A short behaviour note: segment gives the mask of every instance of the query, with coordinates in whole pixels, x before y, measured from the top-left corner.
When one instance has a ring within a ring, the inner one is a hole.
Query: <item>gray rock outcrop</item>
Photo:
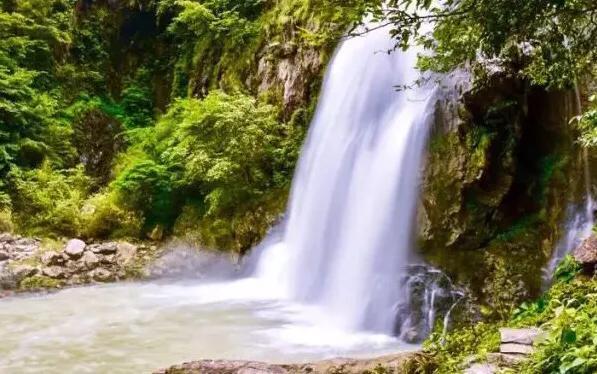
[[[597,273],[597,235],[593,235],[585,240],[573,253],[574,258],[580,263],[583,268],[583,272],[588,275],[592,275]]]

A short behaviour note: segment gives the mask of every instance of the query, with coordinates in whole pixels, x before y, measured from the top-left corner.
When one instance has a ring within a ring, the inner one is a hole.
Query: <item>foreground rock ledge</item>
[[[356,359],[340,358],[305,364],[269,364],[261,362],[243,361],[209,360],[203,360],[186,363],[157,371],[153,374],[276,374],[299,373],[363,373],[370,372],[377,368],[383,368],[391,372],[399,372],[412,359],[418,354],[415,352],[404,352],[396,354],[379,357],[371,359]]]

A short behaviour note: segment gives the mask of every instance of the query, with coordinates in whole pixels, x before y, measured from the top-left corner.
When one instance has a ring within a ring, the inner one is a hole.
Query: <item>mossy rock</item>
[[[558,238],[567,203],[575,190],[575,186],[569,182],[578,167],[574,162],[577,150],[574,146],[568,124],[571,113],[566,113],[571,92],[551,92],[538,88],[529,89],[524,83],[513,78],[496,77],[491,83],[479,89],[474,88],[467,90],[459,97],[440,101],[430,143],[427,161],[423,174],[421,206],[419,210],[418,243],[424,257],[435,266],[447,272],[458,283],[468,287],[483,310],[492,310],[487,315],[492,318],[503,317],[522,300],[540,293],[542,266],[547,262]],[[549,102],[550,106],[536,106],[531,103]]]
[[[19,283],[19,289],[24,291],[39,290],[44,289],[42,290],[62,288],[63,283],[61,281],[44,276],[40,275],[37,275],[32,277],[26,278]]]

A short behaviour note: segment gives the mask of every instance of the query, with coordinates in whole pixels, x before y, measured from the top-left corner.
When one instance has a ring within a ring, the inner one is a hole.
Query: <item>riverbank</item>
[[[69,239],[55,240],[24,237],[7,233],[0,233],[0,298],[18,292],[50,290],[79,285],[97,283],[105,283],[125,280],[146,278],[150,275],[147,266],[157,258],[162,250],[154,243],[119,241],[87,242],[77,239]]]

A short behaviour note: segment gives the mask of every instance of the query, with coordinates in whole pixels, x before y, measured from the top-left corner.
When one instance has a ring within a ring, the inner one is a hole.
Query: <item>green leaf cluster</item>
[[[229,217],[248,203],[261,200],[270,194],[282,190],[288,190],[293,170],[303,135],[302,129],[286,124],[279,123],[277,109],[270,105],[261,103],[250,96],[213,91],[204,99],[180,99],[175,101],[158,123],[150,136],[146,136],[141,146],[132,148],[121,162],[124,166],[111,186],[122,198],[122,204],[142,214],[148,228],[158,224],[171,228],[186,203],[196,205],[196,220],[210,217],[216,220]]]
[[[576,80],[594,72],[596,50],[593,43],[597,36],[597,26],[594,21],[597,11],[593,0],[536,0],[528,1],[506,0],[448,0],[441,2],[422,0],[393,0],[377,17],[395,26],[393,33],[402,49],[414,43],[420,43],[431,52],[421,56],[420,67],[425,70],[447,72],[467,64],[472,65],[480,77],[485,71],[500,64],[534,84],[552,87],[570,87]]]
[[[471,357],[481,361],[491,352],[497,352],[500,342],[498,331],[500,327],[539,327],[544,333],[544,337],[535,347],[535,351],[529,359],[503,372],[528,374],[541,373],[559,373],[582,374],[594,373],[597,369],[597,279],[580,275],[580,266],[571,256],[567,256],[559,265],[555,273],[555,282],[547,292],[534,302],[521,304],[513,313],[510,319],[487,324],[474,322],[446,333],[438,327],[425,343],[425,358],[435,366],[434,373],[451,373],[463,371]]]

